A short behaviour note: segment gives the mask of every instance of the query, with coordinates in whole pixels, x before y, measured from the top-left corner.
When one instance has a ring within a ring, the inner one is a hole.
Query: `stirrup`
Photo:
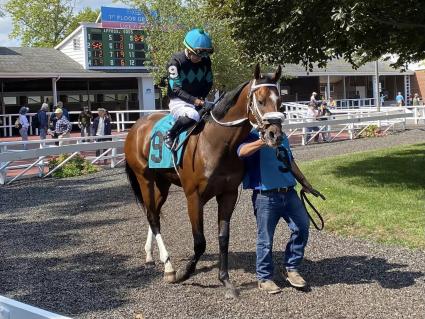
[[[176,138],[172,138],[169,134],[167,134],[164,140],[164,142],[167,148],[171,150],[173,150],[173,147],[175,143]]]

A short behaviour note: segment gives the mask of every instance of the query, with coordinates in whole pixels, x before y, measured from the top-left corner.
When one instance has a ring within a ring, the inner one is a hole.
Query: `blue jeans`
[[[307,244],[309,232],[309,218],[295,189],[285,193],[280,193],[276,192],[270,193],[261,193],[254,190],[252,198],[257,224],[256,264],[256,274],[258,280],[264,280],[271,279],[273,275],[273,261],[272,257],[273,241],[275,230],[280,218],[284,219],[288,225],[291,231],[291,235],[285,251],[283,263],[288,271],[296,270],[300,264],[303,258],[305,248]]]

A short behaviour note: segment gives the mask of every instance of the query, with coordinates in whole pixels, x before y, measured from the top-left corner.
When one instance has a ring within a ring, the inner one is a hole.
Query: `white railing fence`
[[[358,137],[369,127],[373,125],[379,127],[382,133],[385,133],[391,129],[395,130],[397,127],[404,130],[406,126],[406,119],[412,117],[412,111],[399,108],[384,112],[354,112],[346,114],[336,114],[319,118],[310,118],[306,117],[305,112],[291,111],[288,113],[289,115],[284,127],[287,132],[288,137],[295,136],[301,136],[301,144],[304,145],[308,144],[321,136],[324,141],[331,142],[344,133],[347,133],[350,140]]]
[[[28,175],[46,178],[52,174],[64,164],[64,162],[46,172],[49,157],[68,153],[65,162],[80,154],[93,163],[98,163],[102,160],[110,160],[110,167],[115,167],[124,162],[125,158],[122,152],[126,134],[115,135],[95,137],[68,138],[60,140],[62,145],[57,147],[59,140],[53,139],[22,142],[6,142],[0,143],[0,184],[9,184],[16,180]],[[294,136],[301,136],[301,144],[306,145],[321,135],[324,140],[332,141],[346,132],[351,140],[359,136],[365,130],[372,125],[378,125],[383,132],[399,127],[404,130],[406,118],[412,117],[413,113],[409,110],[401,108],[397,110],[382,112],[371,112],[334,115],[318,120],[302,117],[287,118],[283,127],[289,137]],[[98,151],[98,157],[85,153],[89,151]],[[14,163],[25,160],[24,164]],[[26,146],[28,150],[22,150]],[[18,174],[12,174],[14,170]],[[105,138],[110,139],[105,142]],[[37,168],[36,173],[33,168]]]
[[[116,127],[113,128],[118,132],[122,132],[132,124],[134,124],[136,120],[128,120],[132,114],[139,114],[139,118],[144,115],[153,113],[158,112],[168,112],[168,110],[123,110],[121,111],[108,111],[111,117],[111,124]],[[0,131],[3,131],[3,136],[7,137],[7,136],[11,137],[14,133],[15,122],[19,115],[20,114],[0,114]],[[32,126],[33,118],[37,113],[27,113],[26,116],[28,117],[30,125],[28,132],[29,135],[38,135],[38,129]],[[77,116],[81,113],[78,111],[70,111],[68,114]],[[74,131],[77,127],[79,121],[73,121],[71,122],[74,126]],[[92,111],[93,116],[97,114],[97,111]],[[49,115],[53,114],[52,112],[48,112]]]
[[[91,137],[77,137],[62,139],[61,140],[55,139],[38,140],[25,142],[6,142],[0,143],[0,184],[9,184],[16,180],[29,175],[44,178],[49,176],[78,154],[82,156],[93,164],[110,160],[109,166],[112,168],[116,167],[124,162],[124,155],[122,150],[127,133],[117,135]],[[54,156],[62,155],[63,154],[68,154],[63,162],[47,171],[49,160]],[[99,155],[95,156],[87,152],[92,152],[97,151]],[[62,145],[55,145],[58,143]],[[25,147],[29,149],[23,149]]]
[[[72,319],[69,317],[67,317],[34,307],[11,299],[1,296],[0,297],[0,318],[3,319]]]

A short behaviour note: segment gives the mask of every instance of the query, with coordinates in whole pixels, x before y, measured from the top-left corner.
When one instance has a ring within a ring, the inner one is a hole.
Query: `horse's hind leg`
[[[154,236],[159,250],[161,263],[164,263],[164,280],[168,282],[175,282],[175,272],[160,232],[160,212],[161,208],[165,202],[168,195],[168,191],[171,183],[157,176],[152,172],[145,172],[144,177],[138,176],[139,183],[141,188],[142,194],[146,209],[147,217],[150,226],[148,232],[148,236],[145,248],[147,254],[146,257],[146,261],[151,263],[153,262],[152,255],[152,242]]]
[[[218,205],[218,224],[219,256],[219,280],[222,282],[226,289],[226,298],[237,298],[239,295],[238,291],[230,281],[228,271],[228,252],[230,229],[230,222],[233,211],[234,210],[238,194],[237,191],[233,192],[224,193],[216,197]]]

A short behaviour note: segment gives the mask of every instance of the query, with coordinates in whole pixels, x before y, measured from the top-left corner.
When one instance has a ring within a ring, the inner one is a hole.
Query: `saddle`
[[[180,147],[177,151],[173,151],[167,148],[164,140],[167,132],[173,125],[175,121],[172,115],[168,114],[156,123],[152,130],[150,138],[150,148],[148,166],[155,169],[162,168],[166,169],[171,168],[180,164],[184,149],[184,146]],[[187,131],[183,131],[176,139],[176,143],[180,143],[180,142],[185,140],[187,135]]]

